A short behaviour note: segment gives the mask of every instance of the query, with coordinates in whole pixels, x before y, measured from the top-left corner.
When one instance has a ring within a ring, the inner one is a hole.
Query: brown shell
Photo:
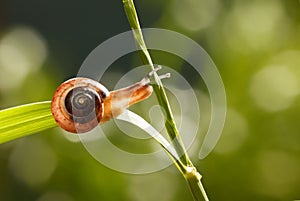
[[[98,82],[87,78],[73,78],[61,84],[56,90],[53,96],[51,106],[51,110],[54,118],[58,125],[65,130],[69,132],[76,133],[82,133],[87,132],[91,130],[97,126],[101,120],[104,112],[103,104],[103,100],[109,95],[109,91],[102,85]],[[65,103],[65,99],[67,95],[70,91],[77,87],[88,87],[93,90],[100,99],[98,101],[100,106],[96,112],[95,110],[95,117],[89,121],[84,123],[79,122],[75,120],[75,123],[73,116],[68,113],[66,109]]]

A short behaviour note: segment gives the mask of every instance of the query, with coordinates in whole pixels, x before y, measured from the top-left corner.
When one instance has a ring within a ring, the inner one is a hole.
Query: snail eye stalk
[[[162,67],[159,66],[149,73],[142,80],[127,87],[109,92],[102,84],[88,78],[83,78],[79,77],[68,80],[60,85],[56,90],[52,98],[51,109],[53,116],[58,125],[65,130],[74,133],[84,133],[89,131],[96,127],[99,124],[105,123],[111,119],[116,117],[124,112],[126,108],[143,100],[148,98],[152,93],[153,90],[150,84],[150,77]],[[171,74],[167,73],[167,74],[159,76],[160,79],[169,78]]]

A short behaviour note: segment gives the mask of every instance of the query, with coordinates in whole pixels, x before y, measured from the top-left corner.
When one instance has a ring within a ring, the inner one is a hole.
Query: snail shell
[[[52,98],[51,109],[53,116],[58,125],[65,130],[74,133],[82,133],[90,131],[98,125],[107,121],[121,114],[129,106],[147,98],[150,96],[153,90],[148,81],[143,80],[127,87],[110,92],[101,84],[88,78],[82,78],[78,77],[69,80],[61,84],[56,90]]]
[[[65,130],[74,133],[79,133],[86,132],[91,130],[98,125],[98,122],[100,122],[104,112],[104,99],[109,96],[109,92],[104,86],[97,82],[93,80],[85,78],[73,78],[61,84],[56,90],[53,97],[51,106],[51,110],[54,118],[57,123],[61,127]]]

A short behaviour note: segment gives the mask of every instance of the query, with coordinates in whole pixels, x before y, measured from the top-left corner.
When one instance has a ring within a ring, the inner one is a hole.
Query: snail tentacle
[[[158,66],[139,82],[137,82],[127,87],[109,92],[103,85],[96,81],[86,78],[79,77],[71,79],[61,84],[56,90],[52,98],[51,109],[53,116],[58,125],[65,130],[74,133],[84,133],[89,131],[96,127],[99,124],[106,122],[115,117],[121,114],[130,106],[148,98],[152,93],[153,89],[150,83],[150,77],[157,71],[161,69],[161,66]],[[171,74],[167,73],[159,76],[160,79],[169,78]]]

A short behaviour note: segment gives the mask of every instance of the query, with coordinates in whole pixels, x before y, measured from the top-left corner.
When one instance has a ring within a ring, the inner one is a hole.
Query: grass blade
[[[193,165],[187,153],[176,126],[175,122],[168,99],[162,83],[156,73],[154,73],[154,80],[156,84],[154,88],[154,91],[157,97],[159,103],[162,108],[164,108],[166,120],[165,125],[166,129],[175,149],[177,153],[180,157],[180,164],[182,163],[184,166],[184,171],[179,169],[185,178],[188,184],[193,196],[194,200],[197,201],[203,200],[208,201],[208,198],[204,189],[201,182],[201,176],[200,174]],[[145,65],[149,65],[153,71],[154,67],[153,62],[145,44],[143,36],[139,22],[137,13],[134,5],[133,0],[123,0],[123,3],[126,14],[135,39],[136,43],[141,50],[139,53],[142,61]],[[180,169],[179,161],[174,161],[175,165]]]
[[[156,73],[154,73],[154,80],[156,85],[152,86],[157,97],[158,101],[160,105],[164,110],[166,118],[165,126],[169,136],[173,144],[175,149],[180,157],[182,163],[188,166],[193,166],[187,154],[177,128],[169,102],[164,89],[163,85],[161,81]],[[123,0],[124,8],[131,28],[137,45],[141,50],[139,53],[143,64],[148,65],[153,69],[154,69],[153,61],[145,43],[139,22],[137,13],[134,5],[133,0]]]
[[[51,101],[43,101],[45,102],[40,102],[23,105],[6,109],[0,111],[0,144],[10,141],[14,139],[26,136],[35,133],[42,131],[49,128],[56,127],[57,125],[52,116],[51,109]]]

